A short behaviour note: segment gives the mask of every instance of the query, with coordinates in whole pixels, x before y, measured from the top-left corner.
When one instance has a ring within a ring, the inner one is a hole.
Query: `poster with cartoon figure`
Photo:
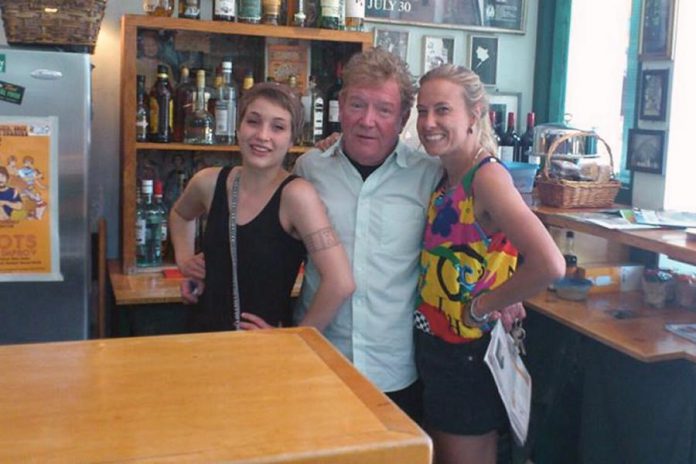
[[[57,145],[57,119],[53,117],[44,118],[0,117],[0,281],[39,281],[62,280],[59,267],[60,259],[58,224]]]

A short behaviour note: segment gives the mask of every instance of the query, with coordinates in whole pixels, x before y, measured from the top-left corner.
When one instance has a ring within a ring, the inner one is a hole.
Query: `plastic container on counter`
[[[670,301],[674,299],[675,289],[675,280],[672,274],[667,271],[656,269],[646,269],[643,274],[642,279],[643,298],[645,303],[650,306],[658,308],[662,308]]]

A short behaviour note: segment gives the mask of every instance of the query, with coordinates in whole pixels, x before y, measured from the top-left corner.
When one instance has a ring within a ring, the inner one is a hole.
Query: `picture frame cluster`
[[[675,27],[675,14],[678,0],[642,0],[639,47],[639,59],[641,63],[639,74],[637,107],[639,127],[648,125],[650,129],[640,128],[629,129],[627,167],[635,172],[642,172],[663,175],[667,115],[671,77],[671,71],[668,65],[673,55]]]

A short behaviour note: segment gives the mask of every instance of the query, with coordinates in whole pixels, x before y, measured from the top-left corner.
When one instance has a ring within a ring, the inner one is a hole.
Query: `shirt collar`
[[[399,140],[394,150],[385,160],[385,162],[395,154],[395,161],[398,166],[404,168],[408,167],[408,163],[410,152],[409,147]],[[321,156],[325,158],[342,154],[346,156],[342,149],[342,135],[338,141],[333,144],[330,148],[322,153]]]

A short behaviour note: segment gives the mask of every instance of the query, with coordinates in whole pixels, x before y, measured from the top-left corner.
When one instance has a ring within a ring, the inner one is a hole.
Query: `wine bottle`
[[[169,142],[172,140],[173,128],[173,100],[171,92],[167,67],[164,65],[157,65],[157,80],[151,89],[149,98],[150,114],[150,134],[149,139],[153,142]]]
[[[325,135],[328,136],[335,132],[341,132],[341,129],[339,117],[340,112],[339,101],[339,94],[343,86],[342,73],[342,66],[341,62],[338,62],[336,68],[336,79],[334,83],[327,92],[327,98],[328,102],[326,110],[326,124]]]
[[[262,9],[261,0],[240,0],[239,5],[238,18],[239,22],[257,24],[261,22]]]
[[[234,21],[237,13],[236,8],[236,0],[214,0],[213,15],[213,19],[219,21]]]
[[[180,81],[175,91],[174,102],[175,109],[174,116],[174,127],[173,140],[176,142],[182,142],[184,138],[184,128],[186,116],[192,112],[194,104],[195,85],[191,82],[189,77],[190,73],[188,67],[182,65],[180,72]]]
[[[507,126],[507,130],[501,138],[501,153],[500,157],[503,162],[519,161],[519,156],[520,138],[515,127],[515,112],[509,112],[508,115]]]
[[[200,19],[200,13],[201,7],[200,0],[179,0],[179,10],[178,15],[180,18],[193,19]]]
[[[520,145],[521,161],[527,163],[539,166],[540,162],[540,157],[533,152],[534,137],[535,115],[532,111],[527,114],[527,125],[526,130],[521,139]]]
[[[149,116],[148,111],[148,107],[146,103],[145,80],[145,75],[137,75],[137,87],[136,94],[137,98],[136,115],[136,141],[141,142],[146,142],[148,137],[148,122]]]
[[[501,147],[500,149],[501,138],[498,129],[496,118],[496,112],[493,110],[489,110],[489,118],[491,126],[491,138],[495,141],[497,149],[497,155],[500,160],[500,155]]]
[[[184,139],[184,143],[195,144],[214,144],[214,136],[215,120],[213,116],[207,111],[205,97],[205,70],[198,70],[196,77],[196,94],[195,107],[194,111],[187,116],[185,124]]]
[[[216,123],[215,130],[215,139],[217,144],[234,144],[236,139],[236,122],[237,100],[237,90],[232,79],[232,62],[228,60],[222,62],[222,83],[218,90],[218,94],[215,106],[215,119]]]

